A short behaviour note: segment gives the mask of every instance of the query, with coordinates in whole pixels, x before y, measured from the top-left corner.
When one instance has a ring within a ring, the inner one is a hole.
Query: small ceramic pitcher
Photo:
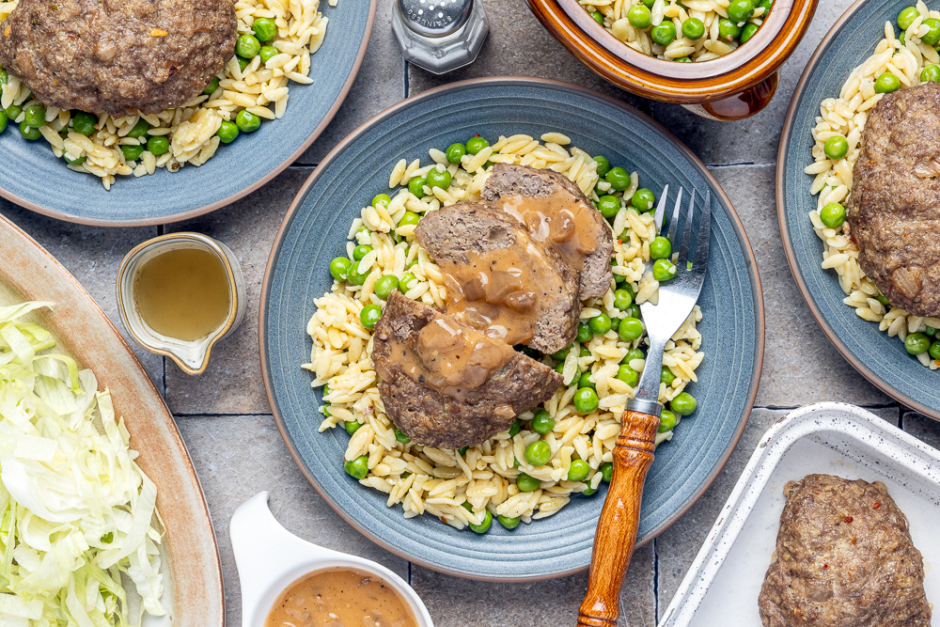
[[[281,594],[294,582],[308,574],[328,568],[353,568],[374,575],[388,583],[409,606],[419,627],[433,627],[433,623],[425,606],[414,590],[394,572],[374,562],[359,557],[330,550],[300,539],[289,532],[277,522],[267,505],[268,492],[261,492],[240,506],[233,515],[230,526],[231,539],[241,586],[243,627],[263,627],[266,617]]]
[[[126,255],[119,270],[116,284],[118,305],[121,316],[128,333],[147,351],[169,357],[188,375],[201,375],[207,367],[214,344],[234,331],[240,324],[244,316],[247,302],[244,279],[237,259],[232,251],[225,245],[207,236],[196,233],[183,232],[165,235],[143,242]],[[224,268],[229,282],[230,308],[228,318],[218,330],[199,340],[189,341],[166,337],[153,331],[142,319],[135,305],[134,291],[136,274],[142,265],[154,257],[170,250],[187,249],[203,250],[218,257]]]

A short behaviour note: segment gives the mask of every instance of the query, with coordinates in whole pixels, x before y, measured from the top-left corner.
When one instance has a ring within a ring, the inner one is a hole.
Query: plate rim
[[[296,161],[327,128],[345,101],[360,70],[370,41],[377,8],[377,0],[369,0],[370,5],[368,18],[365,27],[365,35],[362,40],[352,70],[347,77],[339,94],[326,115],[298,149],[263,177],[251,185],[221,200],[184,212],[158,218],[149,218],[138,220],[110,220],[85,218],[68,214],[27,201],[8,191],[0,183],[0,197],[33,212],[49,217],[67,222],[84,225],[115,228],[157,226],[188,220],[210,213],[233,203],[264,186]]]
[[[444,92],[488,85],[531,85],[561,89],[604,100],[637,116],[668,138],[690,158],[708,184],[712,185],[729,211],[728,217],[747,257],[746,263],[755,305],[755,329],[754,372],[741,420],[730,446],[712,471],[683,506],[671,519],[651,530],[648,536],[636,545],[637,549],[651,542],[686,514],[718,477],[741,439],[755,402],[762,370],[765,345],[765,312],[762,287],[756,258],[740,218],[722,187],[700,159],[682,142],[652,117],[615,98],[588,88],[556,80],[518,76],[501,76],[470,79],[439,86],[403,100],[380,112],[361,125],[334,147],[307,179],[297,193],[282,221],[273,243],[262,281],[258,324],[262,377],[270,407],[278,429],[295,463],[323,500],[348,524],[378,546],[410,562],[443,574],[476,581],[514,583],[536,582],[560,578],[586,571],[590,565],[542,575],[513,577],[473,575],[449,569],[397,550],[387,544],[375,533],[344,513],[328,494],[324,492],[306,468],[285,428],[274,394],[268,366],[266,334],[267,311],[274,266],[296,212],[305,199],[308,192],[319,176],[337,155],[362,136],[375,124],[416,103],[437,97]]]
[[[940,410],[931,408],[905,394],[882,379],[853,353],[849,349],[829,324],[819,309],[803,278],[787,225],[787,214],[784,193],[786,186],[786,159],[797,112],[797,106],[806,88],[811,74],[817,67],[822,56],[847,22],[855,16],[870,0],[856,0],[834,24],[827,33],[808,62],[794,91],[784,123],[778,148],[775,181],[776,189],[777,221],[783,247],[791,275],[805,303],[820,329],[843,358],[870,383],[897,402],[936,421],[940,421]]]
[[[216,596],[217,604],[212,608],[215,615],[219,617],[219,623],[199,627],[226,627],[225,587],[217,534],[202,484],[194,463],[174,417],[165,400],[153,383],[148,373],[124,338],[94,298],[64,265],[23,229],[5,215],[0,214],[0,230],[9,229],[22,246],[27,246],[48,262],[49,266],[43,272],[57,275],[62,284],[67,284],[70,292],[87,304],[94,313],[99,323],[109,330],[109,334],[130,357],[133,365],[137,370],[137,379],[146,392],[159,400],[157,418],[163,419],[172,439],[184,454],[185,467],[199,489],[199,498],[196,507],[207,523],[213,546],[210,550],[214,559],[207,560],[215,581],[206,582],[207,588]],[[171,555],[167,555],[169,565],[163,576],[176,588],[179,583]],[[171,625],[176,625],[181,612],[174,594],[168,614]],[[87,366],[85,358],[79,355],[75,355],[81,365]],[[8,281],[16,291],[22,290],[22,285]],[[59,333],[55,333],[56,341],[64,341]],[[121,375],[109,372],[110,377]],[[202,601],[208,603],[211,599],[203,598]],[[130,435],[135,438],[134,429]],[[94,376],[104,378],[104,374]],[[10,248],[15,254],[15,248]]]

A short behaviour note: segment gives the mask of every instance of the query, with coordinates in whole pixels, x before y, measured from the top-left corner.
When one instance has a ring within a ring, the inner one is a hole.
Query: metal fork
[[[634,400],[628,401],[622,420],[622,430],[613,453],[614,472],[595,536],[588,588],[579,612],[578,627],[614,627],[618,621],[620,592],[636,541],[643,487],[648,470],[654,459],[655,441],[663,405],[658,402],[663,355],[666,345],[692,312],[702,289],[708,260],[710,232],[710,189],[705,194],[694,245],[692,241],[696,191],[692,191],[687,210],[683,217],[682,200],[684,191],[680,188],[669,224],[667,237],[675,248],[681,222],[685,223],[676,261],[676,274],[671,280],[660,284],[658,303],[645,302],[640,305],[649,339],[649,349]],[[657,231],[661,233],[668,193],[668,185],[663,191],[655,216]],[[650,264],[646,272],[653,272]]]

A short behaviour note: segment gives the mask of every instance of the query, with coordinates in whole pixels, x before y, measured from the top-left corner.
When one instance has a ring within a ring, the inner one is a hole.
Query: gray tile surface
[[[227,528],[234,508],[260,490],[270,490],[273,512],[288,529],[311,541],[378,560],[410,579],[427,603],[438,626],[504,627],[572,624],[588,580],[584,573],[554,581],[508,585],[463,581],[408,564],[366,540],[342,521],[308,484],[287,451],[272,420],[260,376],[257,333],[260,287],[271,243],[297,190],[323,156],[354,128],[403,97],[458,80],[499,75],[541,76],[588,86],[620,98],[655,116],[688,144],[712,169],[740,214],[757,257],[763,284],[767,317],[766,354],[757,405],[738,448],[717,480],[683,518],[634,558],[622,596],[622,625],[651,626],[665,609],[763,432],[789,408],[820,400],[839,400],[876,408],[880,415],[934,446],[940,447],[940,424],[902,410],[856,374],[832,348],[813,321],[794,286],[780,244],[775,214],[774,170],[778,137],[793,89],[816,44],[852,0],[822,0],[808,36],[781,72],[781,83],[775,103],[754,119],[732,125],[705,121],[678,107],[642,101],[605,83],[581,65],[541,28],[521,0],[484,0],[492,31],[477,63],[441,79],[402,62],[389,27],[392,0],[380,0],[371,42],[358,78],[334,122],[300,161],[264,188],[214,215],[158,228],[109,230],[60,223],[0,200],[0,212],[25,229],[62,262],[94,296],[119,328],[113,289],[118,263],[130,247],[163,231],[197,230],[227,243],[238,256],[248,283],[248,314],[238,333],[217,345],[208,371],[200,379],[187,377],[173,364],[139,350],[140,358],[173,409],[200,476],[218,533],[226,586],[229,626],[240,625],[240,596]]]

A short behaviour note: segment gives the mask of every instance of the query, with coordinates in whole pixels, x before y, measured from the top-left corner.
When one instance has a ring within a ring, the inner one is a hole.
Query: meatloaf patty
[[[891,303],[919,316],[940,316],[940,85],[931,81],[914,87],[885,95],[867,121],[863,135],[861,152],[855,164],[853,188],[848,204],[848,222],[853,236],[860,249],[859,264]]]
[[[41,101],[62,109],[75,109],[118,117],[133,113],[135,109],[149,114],[180,106],[201,92],[234,54],[237,23],[232,0],[20,0],[18,6],[0,26],[0,65],[24,82]]]
[[[763,627],[928,627],[931,615],[923,585],[925,574],[922,556],[913,545],[907,520],[880,482],[852,481],[828,475],[809,475],[801,481],[788,483],[785,489],[787,500],[782,514],[775,552],[758,600]]]

